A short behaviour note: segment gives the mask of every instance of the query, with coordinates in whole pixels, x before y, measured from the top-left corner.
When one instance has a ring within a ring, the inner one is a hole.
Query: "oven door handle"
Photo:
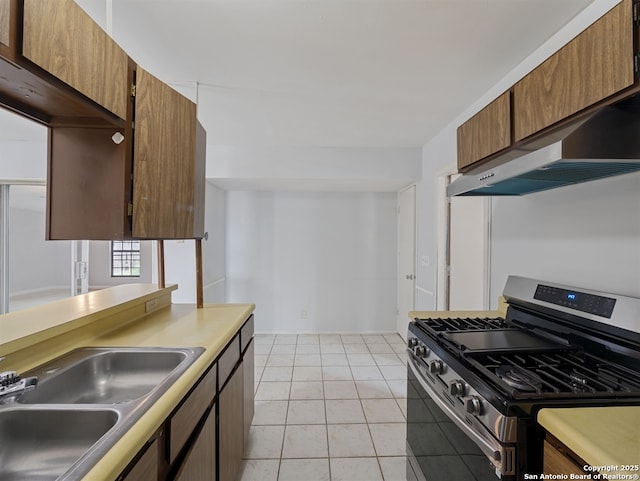
[[[441,399],[430,385],[425,381],[415,365],[415,362],[409,354],[408,359],[408,364],[422,387],[427,393],[435,404],[443,411],[452,422],[473,440],[487,457],[489,458],[493,465],[501,471],[502,469],[502,455],[501,457],[502,448],[498,442],[494,440],[486,438],[471,428]]]

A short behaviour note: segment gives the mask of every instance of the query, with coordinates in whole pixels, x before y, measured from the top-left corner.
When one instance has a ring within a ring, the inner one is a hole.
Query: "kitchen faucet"
[[[0,373],[0,404],[3,404],[15,398],[24,392],[34,389],[38,382],[38,378],[34,376],[32,377],[22,378],[14,371],[5,371]]]

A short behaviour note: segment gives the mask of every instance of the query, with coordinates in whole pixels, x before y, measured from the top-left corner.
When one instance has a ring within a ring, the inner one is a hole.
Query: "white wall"
[[[493,198],[491,285],[491,298],[494,303],[503,289],[508,274],[517,274],[569,285],[640,297],[640,174],[636,173],[514,198]]]
[[[40,198],[40,191],[45,189],[19,186],[11,186],[10,191],[9,259],[10,295],[52,288],[68,288],[70,293],[71,277],[70,259],[71,255],[70,242],[61,241],[45,241],[45,209],[44,200]],[[0,141],[0,179],[12,181],[42,183],[46,178],[47,152],[47,132],[45,128],[12,114],[3,113],[4,117],[8,115],[18,124],[28,123],[27,131],[29,140],[8,140],[4,139]]]
[[[203,257],[204,301],[208,303],[226,303],[226,199],[227,193],[207,182],[205,220],[205,229],[208,234],[208,240],[203,240]]]
[[[51,288],[69,288],[70,293],[71,277],[71,250],[69,241],[45,241],[45,213],[26,209],[11,208],[10,213],[9,236],[9,289],[11,295]]]
[[[276,332],[395,331],[396,305],[396,207],[397,197],[395,193],[344,193],[232,191],[227,193],[227,297],[229,302],[250,302],[256,304],[256,330]]]
[[[423,164],[422,168],[423,176],[422,180],[416,184],[417,202],[417,253],[416,310],[435,310],[437,305],[436,300],[438,277],[438,258],[445,256],[443,251],[437,244],[437,231],[439,223],[438,200],[438,178],[456,172],[456,136],[454,128],[448,127],[442,131],[433,139],[423,147]],[[426,255],[430,260],[429,265],[425,266],[421,261]]]
[[[41,136],[42,140],[4,140],[0,141],[0,179],[8,180],[35,181],[44,181],[47,177],[47,154],[46,129],[42,128]]]
[[[492,205],[491,268],[491,301],[494,306],[498,295],[503,289],[507,274],[512,273],[609,291],[640,296],[640,235],[638,226],[640,222],[638,174],[634,174],[536,194],[520,198],[494,198]],[[566,26],[525,60],[423,147],[423,179],[418,185],[418,260],[424,255],[436,260],[438,254],[437,237],[436,185],[438,176],[456,169],[456,128],[525,75],[616,4],[618,0],[596,0]],[[434,309],[436,305],[435,293],[437,284],[437,263],[432,261],[427,268],[418,263],[418,294],[416,301],[416,309]]]

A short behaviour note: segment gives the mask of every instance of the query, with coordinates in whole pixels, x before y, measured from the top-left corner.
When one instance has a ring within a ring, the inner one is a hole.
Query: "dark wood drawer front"
[[[251,424],[254,416],[255,408],[254,404],[255,394],[254,353],[255,355],[255,342],[250,342],[248,348],[244,354],[242,367],[243,371],[243,379],[244,385],[243,392],[244,400],[243,398],[244,408],[243,416],[244,434],[244,445],[246,448],[246,445]]]
[[[243,431],[243,372],[241,368],[236,370],[226,386],[220,391],[219,400],[219,481],[237,481],[239,469],[242,461],[244,436]]]
[[[236,335],[218,360],[219,378],[219,383],[220,389],[224,385],[240,358],[240,337]]]
[[[120,479],[123,481],[157,481],[159,468],[158,442],[154,441],[125,477]]]
[[[241,329],[241,349],[243,353],[246,349],[254,334],[254,318],[252,315],[246,322]]]
[[[173,463],[197,425],[204,413],[215,397],[216,391],[216,370],[214,365],[171,418],[169,424],[170,429],[169,444],[169,462]]]
[[[175,481],[214,481],[216,469],[216,422],[215,405],[214,405],[207,418],[191,449],[185,459],[175,478]]]

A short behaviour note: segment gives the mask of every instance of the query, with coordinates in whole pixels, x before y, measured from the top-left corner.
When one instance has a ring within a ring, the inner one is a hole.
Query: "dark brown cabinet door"
[[[634,84],[634,49],[632,0],[624,0],[520,81],[513,87],[514,103],[514,141],[518,141],[626,88]]]
[[[215,481],[216,471],[216,439],[215,404],[209,413],[202,428],[184,461],[182,466],[175,477],[175,481]]]
[[[510,120],[511,116],[510,101],[510,92],[506,92],[499,97],[458,128],[457,133],[457,150],[458,168],[462,170],[475,162],[510,146],[511,140]]]
[[[168,422],[169,426],[168,447],[169,463],[174,463],[179,454],[182,450],[214,398],[216,393],[217,373],[215,366],[213,366],[184,401],[180,407]]]
[[[11,9],[10,0],[0,0],[0,44],[6,46],[10,46],[10,24],[11,26],[10,17]]]
[[[126,476],[121,481],[158,481],[159,468],[158,444],[155,440],[148,448],[142,456],[136,463]]]
[[[231,377],[226,385],[219,394],[219,481],[236,481],[242,459],[244,438],[243,427],[243,392],[244,386],[242,365],[240,365]]]
[[[137,238],[161,238],[165,239],[202,237],[204,228],[203,221],[204,191],[204,143],[203,130],[198,127],[195,104],[138,66],[136,83],[133,184],[133,236]]]
[[[252,339],[243,356],[243,366],[244,397],[243,420],[243,428],[244,436],[243,445],[246,447],[247,440],[255,409],[254,404],[255,383],[254,364],[254,353],[255,351],[253,338]]]
[[[127,153],[128,141],[120,144],[115,144],[111,138],[117,129],[77,128],[56,127],[49,130],[49,149],[47,191],[47,218],[46,239],[69,240],[91,239],[96,240],[121,239],[130,237],[130,229],[127,214],[127,206],[130,195],[130,157]]]
[[[578,464],[563,453],[564,447],[556,447],[556,445],[552,445],[549,441],[545,440],[544,442],[543,463],[543,470],[545,474],[552,475],[558,475],[562,474],[567,475],[584,475],[585,473]],[[554,444],[558,443],[556,440]]]

